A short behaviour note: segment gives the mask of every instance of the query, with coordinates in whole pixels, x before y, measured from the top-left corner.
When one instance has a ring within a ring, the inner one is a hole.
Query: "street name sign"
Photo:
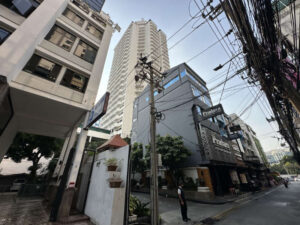
[[[98,120],[104,115],[106,114],[108,104],[110,93],[108,92],[107,91],[91,110],[89,116],[86,126],[84,126],[84,129],[86,129],[90,127]]]

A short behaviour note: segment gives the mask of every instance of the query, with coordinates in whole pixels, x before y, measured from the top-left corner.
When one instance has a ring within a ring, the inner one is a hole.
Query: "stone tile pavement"
[[[49,222],[49,212],[46,211],[45,207],[42,202],[44,200],[41,198],[18,198],[16,193],[0,193],[0,225],[61,225],[61,223],[53,223]],[[93,223],[82,221],[84,222],[80,222],[72,223],[74,225],[90,225]]]

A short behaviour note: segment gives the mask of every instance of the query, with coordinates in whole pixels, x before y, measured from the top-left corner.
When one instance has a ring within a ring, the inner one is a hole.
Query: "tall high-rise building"
[[[82,0],[85,2],[89,5],[89,7],[98,12],[100,12],[101,11],[103,6],[105,2],[105,0]]]
[[[114,56],[109,80],[108,85],[108,90],[110,93],[110,99],[107,113],[100,122],[103,128],[111,130],[115,134],[120,134],[124,137],[130,136],[132,125],[133,103],[135,99],[144,89],[147,83],[136,83],[134,79],[136,72],[134,69],[138,58],[142,55],[144,56],[149,54],[149,60],[153,60],[153,65],[159,70],[164,71],[169,69],[169,59],[165,33],[157,28],[156,24],[150,20],[148,21],[141,20],[137,22],[132,22],[115,48]]]

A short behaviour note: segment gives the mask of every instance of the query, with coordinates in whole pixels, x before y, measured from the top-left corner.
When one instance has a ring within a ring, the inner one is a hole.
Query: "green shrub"
[[[197,189],[197,185],[191,177],[188,177],[185,179],[184,186],[186,189],[196,190]]]
[[[119,161],[115,158],[108,158],[110,159],[106,159],[105,164],[107,166],[117,166],[118,162]]]
[[[142,203],[137,197],[130,195],[129,207],[129,211],[130,215],[136,214],[135,215],[139,216],[138,217],[148,216],[150,215],[150,211],[149,208],[145,207],[151,202],[146,203]]]

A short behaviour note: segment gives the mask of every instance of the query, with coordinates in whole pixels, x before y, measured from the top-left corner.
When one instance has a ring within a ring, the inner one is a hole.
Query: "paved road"
[[[283,185],[274,190],[261,194],[263,195],[256,196],[249,202],[243,204],[236,209],[232,211],[226,216],[215,224],[218,225],[271,225],[296,225],[300,224],[300,182],[292,182],[287,190]]]

